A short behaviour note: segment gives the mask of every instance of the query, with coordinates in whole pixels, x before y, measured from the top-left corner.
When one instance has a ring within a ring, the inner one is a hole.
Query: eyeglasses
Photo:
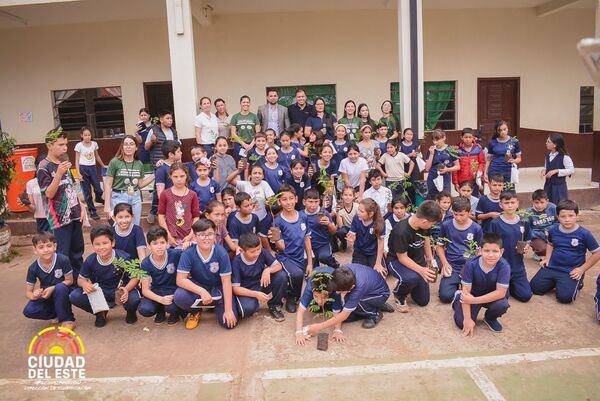
[[[195,234],[195,235],[200,238],[204,239],[208,239],[213,238],[215,237],[215,233],[213,232],[206,233],[202,232],[198,233]]]

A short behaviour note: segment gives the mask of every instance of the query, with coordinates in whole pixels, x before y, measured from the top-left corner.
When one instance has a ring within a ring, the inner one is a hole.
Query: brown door
[[[144,94],[146,107],[149,109],[151,116],[158,116],[159,111],[164,110],[169,110],[174,113],[173,93],[171,81],[166,81],[162,82],[144,82]],[[173,115],[174,121],[175,119],[175,115]]]
[[[478,126],[480,131],[489,139],[494,131],[495,124],[497,120],[504,120],[508,122],[509,130],[509,135],[517,135],[519,127],[519,94],[520,78],[478,78]]]

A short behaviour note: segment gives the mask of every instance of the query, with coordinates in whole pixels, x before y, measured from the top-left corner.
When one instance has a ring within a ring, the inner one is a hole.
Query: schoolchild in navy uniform
[[[131,325],[137,321],[137,311],[140,301],[140,295],[137,287],[139,280],[130,277],[125,273],[121,271],[113,264],[113,260],[121,258],[125,260],[131,260],[129,254],[118,249],[114,249],[115,243],[113,230],[110,226],[102,224],[92,227],[90,234],[90,238],[94,252],[86,258],[80,272],[77,283],[80,288],[73,290],[70,295],[71,304],[80,308],[89,313],[93,313],[87,294],[101,290],[110,308],[114,307],[117,290],[121,288],[122,294],[120,301],[127,312],[125,322]],[[96,313],[95,327],[102,327],[106,326],[108,310]]]
[[[256,133],[254,140],[254,146],[248,152],[247,156],[249,163],[246,163],[246,171],[244,171],[244,177],[248,177],[248,168],[250,164],[258,164],[262,165],[265,157],[267,144],[267,139],[265,133]]]
[[[354,243],[353,248],[352,263],[360,264],[370,266],[383,276],[387,275],[387,270],[383,264],[383,241],[385,234],[385,227],[379,206],[373,199],[363,199],[359,204],[357,213],[354,217],[346,239]]]
[[[348,150],[351,143],[346,139],[347,131],[346,127],[342,124],[338,124],[335,130],[335,140],[331,142],[331,145],[335,151],[334,155],[332,160],[339,166],[342,160],[347,157]]]
[[[459,160],[454,154],[449,152],[446,142],[446,133],[440,129],[435,129],[432,134],[433,144],[429,149],[425,157],[426,161],[425,170],[428,172],[427,179],[428,199],[434,199],[440,191],[433,182],[441,174],[443,178],[443,190],[451,192],[451,172],[460,170]]]
[[[275,218],[273,226],[280,230],[280,239],[273,238],[272,231],[270,228],[268,235],[275,245],[277,252],[277,260],[281,263],[288,276],[288,287],[286,299],[286,312],[295,314],[298,300],[301,294],[303,279],[311,273],[313,266],[312,258],[311,233],[309,229],[306,215],[295,210],[297,199],[294,189],[290,186],[285,184],[280,189],[280,195],[279,202],[282,208],[282,212]],[[306,261],[304,255],[308,255]]]
[[[547,234],[548,229],[554,224],[557,224],[556,205],[548,201],[548,196],[544,190],[538,189],[532,193],[532,206],[526,210],[529,214],[528,218],[531,230],[531,246],[534,253],[534,260],[541,261],[542,257],[545,256],[548,239]]]
[[[488,151],[484,174],[484,180],[485,182],[492,173],[500,173],[504,178],[505,182],[510,184],[510,188],[514,189],[514,183],[511,182],[511,172],[513,165],[518,165],[522,160],[522,155],[519,140],[508,135],[508,123],[503,120],[498,120],[495,125],[495,131],[487,147]]]
[[[193,183],[198,178],[196,172],[195,164],[202,159],[207,157],[207,153],[203,145],[197,144],[192,146],[190,152],[192,161],[183,163],[188,169],[190,175],[190,179]]]
[[[203,212],[205,209],[207,204],[215,200],[221,201],[221,195],[220,193],[221,189],[218,183],[210,177],[211,165],[210,159],[203,158],[194,164],[197,177],[195,181],[193,181],[190,188],[197,193],[199,204],[199,209]]]
[[[290,133],[286,130],[286,131],[281,133],[279,139],[280,144],[280,148],[278,151],[278,161],[285,170],[289,170],[293,161],[298,160],[302,158],[298,149],[292,146]]]
[[[229,329],[234,328],[237,322],[237,305],[232,293],[231,276],[232,272],[230,260],[226,250],[221,246],[215,244],[215,224],[210,220],[202,218],[194,223],[192,227],[196,240],[196,245],[185,250],[181,255],[177,269],[176,283],[178,287],[174,294],[174,303],[189,314],[185,325],[186,329],[195,329],[199,323],[203,308],[215,308],[217,322],[223,327]]]
[[[478,314],[482,307],[486,309],[483,321],[493,332],[500,333],[503,328],[498,319],[505,314],[509,307],[509,303],[506,295],[509,285],[510,267],[507,261],[502,258],[503,250],[501,237],[493,233],[488,233],[483,236],[481,255],[471,260],[465,264],[462,274],[462,290],[457,292],[452,303],[455,324],[462,330],[463,336],[473,336]]]
[[[455,292],[459,289],[460,281],[460,273],[466,261],[477,255],[468,253],[470,249],[476,252],[480,246],[483,234],[481,227],[470,219],[470,210],[471,206],[469,200],[461,196],[452,199],[452,203],[453,219],[443,221],[440,226],[440,237],[450,241],[437,243],[436,252],[440,262],[441,274],[442,276],[439,287],[439,298],[442,303],[448,303],[452,302]]]
[[[176,271],[182,251],[180,249],[170,248],[168,242],[168,232],[160,226],[153,226],[147,233],[148,246],[151,252],[141,263],[141,269],[147,273],[146,277],[141,280],[141,285],[143,297],[138,308],[139,313],[145,317],[155,316],[154,322],[159,324],[167,321],[168,325],[178,324],[183,312],[174,302],[174,294],[177,288],[176,279]],[[165,313],[169,314],[168,319]]]
[[[237,243],[242,235],[246,233],[254,233],[258,234],[259,218],[253,213],[254,207],[250,194],[243,192],[239,192],[234,195],[234,200],[237,210],[231,212],[227,220],[227,229],[232,240]]]
[[[433,225],[439,222],[441,218],[441,209],[436,202],[429,200],[422,203],[414,214],[408,218],[397,223],[392,231],[389,241],[388,264],[388,270],[399,280],[394,289],[394,294],[396,298],[396,307],[402,313],[408,313],[407,296],[411,295],[414,302],[420,306],[426,306],[430,300],[430,292],[429,283],[435,281],[435,273],[427,267],[426,259],[431,262],[432,256],[430,241],[428,237],[429,231]]]
[[[519,202],[516,193],[512,191],[503,191],[500,196],[500,205],[504,212],[490,223],[489,231],[500,235],[503,240],[504,248],[503,258],[509,263],[511,270],[510,284],[509,291],[510,295],[521,302],[527,302],[531,299],[532,295],[531,287],[529,285],[524,264],[524,254],[528,252],[531,248],[528,244],[521,250],[518,249],[518,242],[529,241],[531,237],[529,225],[527,221],[523,221],[520,216],[516,213],[519,206]]]
[[[55,319],[61,326],[73,330],[75,326],[75,319],[69,299],[70,287],[73,283],[73,272],[68,257],[56,252],[57,245],[53,233],[43,232],[33,236],[33,252],[37,255],[37,259],[32,263],[28,269],[25,295],[29,300],[23,311],[24,316],[28,318],[46,320]],[[39,288],[34,288],[39,280]]]
[[[499,173],[494,173],[489,176],[489,185],[490,193],[486,195],[482,195],[479,199],[475,215],[481,226],[484,233],[489,232],[489,228],[491,221],[502,213],[502,209],[500,206],[500,195],[504,187],[504,177]]]
[[[335,268],[339,267],[339,264],[333,255],[331,241],[331,237],[336,234],[337,229],[332,217],[325,209],[320,206],[320,197],[317,189],[308,189],[304,195],[304,201],[305,209],[299,213],[306,215],[308,229],[311,233],[311,245],[314,256],[313,261],[313,265],[325,264]]]
[[[566,177],[572,175],[575,171],[573,162],[567,151],[563,136],[557,133],[552,133],[546,141],[546,147],[549,152],[545,158],[545,166],[543,172],[545,180],[544,189],[548,195],[550,202],[556,204],[562,200],[568,200],[568,193],[566,181]]]
[[[264,179],[269,185],[274,193],[279,193],[279,187],[284,183],[285,173],[285,165],[280,164],[278,161],[279,156],[276,147],[269,146],[265,152],[265,158],[262,165],[264,173]]]
[[[452,199],[449,191],[441,191],[436,195],[435,200],[438,204],[442,212],[442,216],[439,224],[434,225],[430,231],[431,236],[437,239],[440,235],[440,224],[448,220],[452,220],[453,216],[451,207]]]
[[[289,185],[293,187],[297,195],[298,201],[296,205],[296,210],[301,211],[304,207],[303,200],[305,191],[311,188],[311,180],[309,176],[305,173],[306,167],[304,161],[300,159],[296,159],[291,162],[290,167],[290,171],[287,172],[285,176],[284,182]]]
[[[388,214],[388,216],[384,218],[385,229],[384,244],[384,255],[386,258],[389,250],[389,244],[388,244],[390,235],[393,229],[397,223],[408,218],[411,215],[407,211],[411,204],[409,199],[402,195],[396,195],[393,199],[391,204],[392,212]]]
[[[115,241],[115,249],[118,249],[127,252],[131,259],[143,260],[146,256],[146,243],[143,231],[141,227],[133,223],[133,210],[131,205],[127,203],[118,203],[113,210],[113,217],[115,222],[113,226]]]
[[[312,188],[317,188],[320,194],[324,193],[325,189],[321,183],[320,185],[320,178],[324,176],[329,179],[331,179],[335,183],[338,173],[339,167],[333,159],[334,151],[332,145],[327,143],[322,146],[317,148],[317,152],[318,160],[314,163],[315,171],[312,177]]]
[[[252,316],[259,308],[261,302],[266,302],[271,316],[275,321],[280,322],[284,321],[285,317],[282,311],[283,301],[287,288],[287,276],[280,263],[273,255],[263,248],[259,236],[253,233],[248,233],[241,236],[239,243],[241,253],[236,256],[232,263],[232,279],[233,293],[238,304],[238,318],[244,318]]]
[[[541,268],[530,281],[533,294],[542,295],[556,288],[556,298],[561,303],[570,303],[574,301],[580,288],[584,274],[588,270],[600,260],[600,247],[591,232],[577,223],[577,217],[579,210],[577,203],[570,200],[560,201],[557,206],[558,224],[551,226],[548,231],[548,243],[545,257],[540,263]],[[586,262],[586,251],[591,251],[592,255]],[[596,312],[598,312],[598,292],[596,298]]]
[[[390,295],[390,291],[384,277],[370,267],[358,264],[348,264],[342,266],[334,271],[328,287],[330,293],[337,292],[342,300],[342,311],[324,322],[309,325],[307,333],[315,337],[320,332],[332,327],[340,331],[342,323],[363,320],[362,327],[366,329],[372,329],[383,319],[382,309],[386,309],[386,302]]]
[[[234,197],[236,193],[235,189],[231,187],[225,187],[221,192],[221,197],[225,210],[225,217],[227,221],[229,215],[237,210],[237,208],[235,204]]]
[[[414,164],[414,166],[410,175],[410,180],[413,185],[407,188],[409,198],[414,205],[416,202],[416,194],[414,186],[415,182],[420,179],[420,170],[417,164],[417,157],[420,153],[420,144],[418,140],[414,140],[414,133],[412,128],[405,128],[402,135],[402,140],[400,143],[400,152],[408,156]],[[408,174],[410,168],[410,164],[405,164],[405,170]]]

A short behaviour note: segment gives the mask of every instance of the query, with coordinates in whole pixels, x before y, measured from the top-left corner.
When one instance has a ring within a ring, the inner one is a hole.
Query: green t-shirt
[[[114,178],[112,188],[115,191],[127,191],[129,186],[132,185],[136,192],[139,188],[139,182],[143,177],[143,165],[141,161],[135,160],[132,162],[127,162],[115,158],[110,161],[108,166],[106,175]]]
[[[250,143],[254,137],[256,133],[255,127],[260,124],[257,114],[251,113],[244,115],[240,113],[235,114],[231,119],[230,124],[235,126],[237,131],[237,135],[246,143]]]
[[[359,117],[354,117],[350,119],[342,117],[338,121],[338,123],[344,125],[347,131],[347,137],[346,139],[353,142],[359,137],[360,131],[360,123],[361,121]]]
[[[390,116],[388,117],[384,117],[380,118],[379,123],[382,123],[388,126],[388,137],[392,135],[393,135],[394,131],[400,131],[400,125],[396,118],[394,116]]]

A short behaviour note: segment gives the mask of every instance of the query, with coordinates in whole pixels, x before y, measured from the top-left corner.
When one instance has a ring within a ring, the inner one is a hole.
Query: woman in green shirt
[[[401,131],[399,118],[394,115],[392,106],[392,102],[389,100],[385,100],[381,106],[382,116],[379,121],[379,123],[382,123],[388,126],[388,131],[389,139],[394,139],[398,138],[400,130]]]
[[[345,101],[343,117],[338,120],[338,124],[341,124],[345,126],[349,141],[354,142],[358,140],[360,129],[360,124],[361,120],[356,114],[356,103],[352,100]]]
[[[247,155],[254,145],[254,136],[261,131],[260,122],[257,115],[251,112],[250,111],[250,97],[244,94],[240,99],[240,112],[234,115],[231,119],[231,139],[234,144],[234,157],[236,161],[243,157],[247,157]]]
[[[144,170],[142,162],[136,159],[137,144],[135,138],[128,134],[123,140],[120,147],[115,156],[109,163],[105,179],[105,202],[104,209],[106,213],[110,215],[115,206],[120,203],[127,203],[133,206],[133,218],[134,224],[139,225],[140,223],[142,204],[141,200],[140,189],[151,183],[154,179],[153,173],[144,179]]]

